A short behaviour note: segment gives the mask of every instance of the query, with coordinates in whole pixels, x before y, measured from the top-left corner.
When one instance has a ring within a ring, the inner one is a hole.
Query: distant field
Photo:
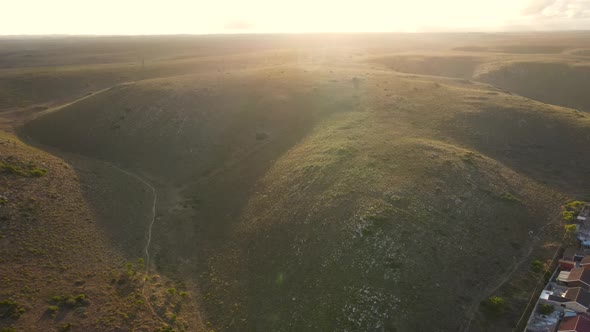
[[[143,257],[151,193],[146,186],[116,169],[131,171],[155,187],[158,196],[151,250],[148,295],[133,312],[137,315],[108,325],[128,329],[140,318],[152,327],[169,325],[178,330],[257,331],[419,331],[502,330],[514,328],[539,274],[531,270],[532,261],[550,259],[562,234],[560,207],[568,198],[589,199],[590,175],[590,100],[585,92],[590,64],[584,57],[590,34],[564,33],[541,34],[405,34],[131,37],[0,40],[0,125],[4,131],[17,132],[21,139],[45,150],[24,158],[39,163],[49,157],[72,166],[80,191],[60,194],[74,197],[90,212],[92,223],[83,226],[121,258],[101,261],[105,269],[125,271],[121,263]],[[493,294],[506,298],[507,307],[503,314],[493,315],[479,304]],[[17,319],[0,319],[0,326],[30,327],[39,315],[34,311]],[[11,236],[1,226],[0,248],[9,256]],[[0,286],[0,297],[25,297],[24,292]],[[29,299],[30,306],[45,306],[45,295]],[[83,325],[87,330],[101,330],[88,319]],[[187,300],[168,290],[191,292]],[[114,289],[106,283],[96,285],[106,293]],[[8,173],[0,178],[15,181]]]

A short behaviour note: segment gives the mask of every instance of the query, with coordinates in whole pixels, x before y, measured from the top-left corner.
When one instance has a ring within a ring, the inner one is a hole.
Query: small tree
[[[493,296],[487,299],[487,306],[492,312],[499,313],[503,311],[505,307],[505,299],[501,297],[497,296]]]
[[[540,304],[539,309],[539,313],[541,313],[543,315],[547,315],[551,314],[554,310],[554,308],[552,305],[544,303],[545,304]]]
[[[574,218],[574,212],[570,211],[563,211],[562,214],[563,219],[566,223],[570,223],[573,222]]]
[[[565,225],[564,228],[566,233],[571,235],[572,234],[576,231],[576,225],[574,224],[570,224],[572,225]]]

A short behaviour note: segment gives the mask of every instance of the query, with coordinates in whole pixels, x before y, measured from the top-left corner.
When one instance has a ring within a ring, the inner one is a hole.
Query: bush
[[[574,212],[570,211],[563,211],[562,214],[563,220],[568,223],[569,223],[573,222],[574,218]]]
[[[543,314],[544,315],[548,315],[550,314],[554,311],[554,307],[551,305],[547,304],[543,303],[545,304],[540,304],[539,309],[539,313]]]
[[[564,206],[566,210],[575,212],[579,212],[582,208],[584,206],[584,202],[580,201],[573,201],[568,203]]]
[[[24,313],[24,309],[18,305],[18,303],[12,300],[8,299],[6,300],[0,301],[0,318],[19,318],[22,313]]]
[[[532,270],[535,272],[541,272],[543,268],[543,263],[539,260],[535,260],[532,264]]]
[[[502,199],[508,201],[515,202],[519,202],[520,200],[516,197],[510,193],[503,193],[501,196]]]
[[[569,225],[565,225],[564,228],[566,232],[566,233],[571,234],[575,232],[576,230],[576,226],[575,224],[571,224]]]
[[[51,317],[55,318],[57,315],[59,311],[59,307],[57,306],[48,306],[48,308],[47,310],[51,316]]]
[[[72,329],[73,325],[72,323],[63,323],[59,325],[59,329],[62,331],[70,331]]]
[[[0,173],[5,173],[27,177],[40,177],[45,175],[48,171],[47,169],[38,167],[33,164],[29,164],[26,168],[28,167],[28,170],[24,169],[17,165],[7,163],[0,161]]]
[[[503,311],[505,307],[505,299],[501,297],[497,296],[493,296],[489,298],[488,297],[487,304],[486,302],[488,308],[492,311],[496,313],[498,313]]]
[[[47,174],[48,170],[47,169],[34,167],[34,168],[29,171],[29,174],[34,177],[41,177]]]

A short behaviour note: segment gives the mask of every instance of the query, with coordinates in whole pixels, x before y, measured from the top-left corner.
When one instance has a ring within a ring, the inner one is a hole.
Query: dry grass
[[[142,322],[140,309],[136,319],[129,315],[132,300],[138,308],[137,279],[119,285],[123,260],[112,261],[112,257],[139,258],[143,234],[140,221],[146,215],[147,190],[95,158],[116,163],[145,176],[157,187],[159,199],[152,251],[159,277],[147,279],[149,292],[157,295],[149,302],[157,314],[149,324],[162,320],[195,329],[199,324],[174,311],[185,302],[179,291],[190,289],[188,312],[200,312],[208,329],[226,330],[431,330],[433,313],[439,330],[459,330],[474,316],[473,329],[510,328],[526,303],[531,261],[547,259],[559,225],[559,208],[569,195],[584,198],[589,182],[589,157],[585,155],[590,118],[586,114],[516,96],[506,89],[525,95],[551,88],[550,80],[524,91],[524,83],[552,68],[551,62],[570,68],[576,56],[567,52],[587,46],[567,33],[548,36],[555,48],[530,41],[530,47],[516,47],[526,37],[481,35],[476,44],[466,36],[352,36],[344,41],[311,35],[306,43],[287,46],[276,39],[270,52],[214,55],[167,54],[149,64],[143,77],[121,63],[67,66],[56,71],[64,82],[64,98],[72,100],[84,94],[79,79],[92,80],[91,91],[130,79],[138,82],[117,85],[27,122],[21,134],[58,149],[53,152],[73,165],[79,178],[77,196],[99,226],[88,230],[106,241],[116,254],[104,258],[103,266],[113,273],[100,282],[116,281],[109,291],[126,297],[112,304],[112,311],[127,314],[109,317],[109,327]],[[43,68],[4,71],[5,83],[24,93],[14,82],[19,74],[36,84],[49,77]],[[505,297],[509,311],[494,317],[478,311],[480,302],[495,294]],[[55,91],[36,99],[25,95],[22,105],[62,99]],[[519,73],[524,68],[531,76],[506,76],[502,82],[492,78],[506,69]],[[48,181],[54,168],[33,160],[50,171],[42,178],[18,178],[22,181]],[[60,288],[58,295],[79,294],[70,288]]]

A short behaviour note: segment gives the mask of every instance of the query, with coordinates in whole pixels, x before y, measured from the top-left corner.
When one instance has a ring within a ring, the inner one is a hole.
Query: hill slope
[[[161,271],[193,280],[200,290],[205,315],[218,329],[297,330],[426,329],[434,312],[441,330],[455,330],[465,323],[465,311],[486,296],[489,287],[543,242],[528,232],[539,233],[558,211],[565,194],[580,192],[588,185],[589,164],[583,156],[590,121],[588,116],[497,91],[485,85],[447,79],[414,77],[361,67],[284,67],[239,71],[224,75],[202,75],[153,80],[119,86],[45,115],[27,124],[23,133],[58,148],[116,162],[147,175],[155,183],[162,198],[154,231],[155,262]],[[526,300],[517,295],[512,300],[517,308]],[[359,89],[355,89],[351,80],[359,77]],[[567,160],[580,160],[574,168]],[[545,174],[549,163],[554,174]]]

